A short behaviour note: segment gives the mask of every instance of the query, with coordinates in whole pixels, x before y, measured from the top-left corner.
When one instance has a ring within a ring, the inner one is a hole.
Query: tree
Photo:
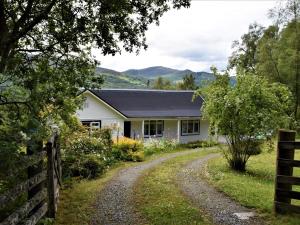
[[[178,89],[185,90],[195,90],[197,87],[195,81],[196,78],[195,78],[194,74],[187,74],[183,77],[183,81],[178,83],[177,86]]]
[[[20,57],[25,60],[26,53],[51,54],[56,54],[62,56],[79,54],[83,52],[88,54],[91,47],[97,47],[101,49],[104,54],[115,54],[120,51],[120,45],[121,43],[126,51],[132,51],[136,48],[147,47],[145,40],[145,32],[151,23],[159,23],[159,19],[166,11],[170,9],[170,2],[174,3],[172,8],[189,7],[191,0],[164,0],[160,1],[152,0],[145,1],[113,0],[91,1],[86,0],[80,1],[72,0],[68,1],[58,0],[13,0],[0,0],[0,73],[15,67],[15,60],[19,60]]]
[[[275,21],[276,33],[275,31],[271,37],[268,33],[264,36],[268,37],[263,39],[259,42],[259,63],[258,68],[260,69],[260,73],[272,80],[286,84],[292,92],[294,97],[294,119],[300,124],[300,73],[300,0],[288,0],[284,5],[273,9],[270,11],[270,15]],[[275,72],[272,73],[265,63],[270,61],[274,62],[268,67]],[[268,54],[264,54],[265,51],[273,52]],[[267,50],[265,46],[272,49],[273,50]],[[272,26],[268,29],[274,30]],[[275,43],[270,46],[270,42]]]
[[[3,146],[7,146],[6,149],[21,146],[29,139],[41,139],[47,135],[47,128],[54,122],[59,125],[63,122],[67,123],[71,116],[80,105],[81,99],[77,97],[81,90],[88,88],[100,87],[102,81],[101,77],[95,75],[95,68],[96,62],[91,53],[91,48],[99,48],[105,56],[109,54],[113,55],[120,52],[122,47],[126,51],[132,52],[147,47],[145,35],[149,25],[153,23],[159,24],[159,18],[172,6],[176,9],[190,6],[190,0],[164,0],[160,1],[154,0],[145,1],[141,0],[134,1],[126,0],[77,1],[73,0],[68,1],[58,0],[0,0],[0,146],[0,150],[5,152]]]
[[[254,73],[256,72],[255,68],[257,63],[256,51],[257,53],[257,43],[260,39],[263,33],[264,29],[264,28],[256,23],[249,25],[249,31],[241,37],[241,41],[234,41],[232,47],[234,50],[232,54],[229,58],[229,62],[228,69],[232,69],[235,68],[239,74],[240,71],[241,72],[247,72]]]
[[[154,79],[153,88],[153,89],[164,90],[174,89],[173,84],[172,86],[171,81],[162,77],[158,77],[155,81]]]
[[[233,169],[239,171],[245,171],[247,162],[250,156],[260,152],[260,139],[271,135],[280,127],[286,127],[290,119],[286,113],[291,108],[291,94],[286,86],[275,83],[271,84],[263,77],[252,74],[241,74],[237,76],[237,84],[234,86],[230,86],[228,74],[222,75],[215,73],[216,79],[208,86],[199,90],[198,93],[203,95],[205,100],[202,108],[204,115],[209,121],[211,125],[211,129],[217,129],[219,135],[224,135],[228,144],[228,151],[224,152],[229,165]]]
[[[288,0],[278,7],[270,11],[270,16],[275,20],[274,24],[265,29],[257,25],[250,25],[249,32],[242,36],[242,41],[240,42],[235,41],[234,44],[235,50],[229,60],[229,69],[236,68],[237,73],[250,72],[250,74],[258,74],[265,77],[271,82],[279,82],[288,86],[292,93],[294,98],[294,108],[293,112],[294,121],[291,121],[290,128],[294,129],[300,126],[300,21],[300,0]]]

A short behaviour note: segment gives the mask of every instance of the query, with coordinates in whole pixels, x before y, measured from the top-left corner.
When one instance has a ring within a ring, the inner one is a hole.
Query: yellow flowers
[[[140,141],[125,137],[121,137],[119,138],[115,138],[113,139],[113,143],[117,145],[140,145],[141,143]]]

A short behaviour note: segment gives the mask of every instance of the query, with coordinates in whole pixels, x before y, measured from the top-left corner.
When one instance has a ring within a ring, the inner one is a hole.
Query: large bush
[[[62,151],[63,155],[62,159],[63,167],[63,172],[65,177],[71,177],[80,176],[86,178],[93,178],[104,173],[105,169],[113,163],[114,163],[114,159],[112,155],[112,144],[111,133],[109,129],[97,130],[90,131],[83,129],[79,129],[79,130],[66,138],[62,146]]]
[[[291,94],[286,86],[279,84],[271,84],[265,79],[252,74],[242,75],[237,75],[237,85],[231,86],[229,82],[229,76],[217,74],[215,69],[216,80],[210,85],[199,92],[204,95],[205,99],[203,108],[204,116],[208,118],[213,129],[217,128],[218,134],[225,135],[228,145],[228,151],[225,151],[225,156],[231,168],[235,170],[244,171],[246,168],[246,164],[250,156],[259,153],[261,140],[273,135],[276,130],[280,127],[287,127],[290,121],[289,115],[291,111]]]

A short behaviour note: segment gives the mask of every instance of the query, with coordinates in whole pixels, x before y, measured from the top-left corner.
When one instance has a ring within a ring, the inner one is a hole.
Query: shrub
[[[145,156],[144,151],[140,151],[136,152],[132,152],[131,154],[131,157],[132,161],[137,162],[141,162],[145,160]]]
[[[63,173],[64,177],[74,177],[78,176],[86,178],[94,178],[103,173],[107,167],[114,163],[115,161],[112,155],[112,144],[111,131],[108,129],[93,130],[92,132],[88,132],[85,128],[78,131],[67,137],[62,146],[62,157]]]
[[[127,161],[142,161],[145,159],[144,158],[140,152],[143,152],[143,146],[142,142],[128,138],[124,137],[117,139],[114,140],[114,141],[112,153],[115,158],[120,160]]]
[[[99,175],[103,174],[106,168],[105,163],[96,156],[91,154],[89,155],[87,155],[83,161],[82,166],[82,170],[80,175],[86,178],[94,178],[98,176]]]
[[[145,143],[145,147],[144,150],[146,155],[151,155],[155,153],[164,152],[169,152],[175,150],[179,145],[177,140],[173,139],[174,140],[162,139],[150,139]]]
[[[229,74],[219,74],[215,68],[213,69],[216,79],[209,85],[197,92],[206,98],[202,109],[204,118],[208,119],[212,128],[217,130],[219,135],[224,135],[229,148],[225,155],[230,167],[234,170],[239,171],[245,171],[247,162],[251,155],[259,153],[259,139],[273,133],[279,128],[289,127],[291,123],[290,113],[292,109],[292,96],[290,90],[285,86],[276,83],[272,84],[266,79],[261,76],[249,73],[250,74],[239,73],[237,76],[237,82],[235,86],[230,85]]]
[[[103,146],[107,146],[107,148],[111,149],[113,143],[112,138],[112,130],[109,128],[101,128],[103,129],[99,129],[93,130],[94,131],[90,134],[94,137],[102,140],[102,143],[105,145]]]
[[[105,146],[102,142],[102,141],[95,138],[89,137],[82,137],[80,138],[72,141],[68,147],[68,149],[66,150],[70,151],[75,152],[79,154],[104,154],[105,150]]]
[[[85,178],[94,178],[104,173],[104,172],[107,167],[107,165],[105,161],[100,157],[94,154],[73,154],[69,153],[65,155],[64,156],[62,161],[63,169],[63,174],[65,178],[68,177],[77,177],[79,176]]]

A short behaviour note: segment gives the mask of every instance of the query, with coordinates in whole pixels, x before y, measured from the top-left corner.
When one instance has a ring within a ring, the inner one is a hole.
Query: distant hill
[[[140,77],[144,77],[150,79],[154,79],[159,76],[162,76],[175,73],[179,71],[179,70],[169,68],[160,66],[154,66],[156,67],[152,67],[141,69],[132,69],[121,72],[127,75],[135,76]]]
[[[142,78],[137,77],[133,77],[122,74],[108,73],[100,73],[103,77],[104,79],[103,88],[125,88],[140,89],[138,88],[146,89],[147,87],[147,80]]]
[[[174,83],[180,82],[186,74],[194,74],[196,80],[196,84],[200,86],[200,85],[204,85],[209,81],[214,80],[214,76],[210,73],[206,72],[195,72],[187,69],[185,70],[179,70],[160,66],[151,67],[142,69],[131,69],[121,72],[113,70],[100,67],[97,68],[97,72],[101,74],[104,78],[104,82],[103,87],[106,88],[150,88],[146,86],[149,82],[151,87],[152,82],[159,77],[164,77],[162,78],[168,79]],[[231,78],[231,83],[235,84],[235,78]]]
[[[101,67],[97,67],[96,70],[97,73],[105,74],[118,75],[122,75],[122,73],[114,70]]]

